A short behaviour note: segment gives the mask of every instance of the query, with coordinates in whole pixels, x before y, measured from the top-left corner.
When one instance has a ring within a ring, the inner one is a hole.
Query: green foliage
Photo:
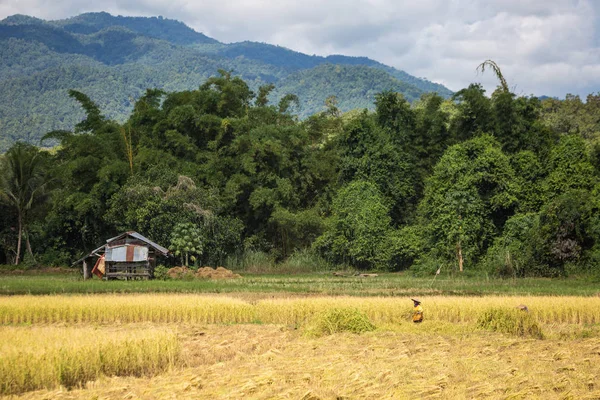
[[[484,270],[490,274],[499,276],[505,278],[511,278],[534,274],[539,269],[534,258],[534,249],[530,242],[537,233],[539,225],[539,214],[529,213],[527,214],[517,214],[508,219],[504,226],[503,235],[495,239],[494,243],[488,250],[486,255],[481,263]]]
[[[457,251],[461,248],[466,264],[474,265],[502,227],[516,206],[519,189],[516,184],[515,175],[507,156],[503,154],[498,143],[492,137],[484,135],[449,148],[436,166],[432,175],[426,182],[424,197],[420,205],[420,216],[426,223],[426,246],[430,248],[434,257],[449,261],[457,259]]]
[[[481,71],[482,75],[485,71],[486,67],[492,69],[500,83],[501,89],[502,87],[503,92],[509,92],[508,85],[503,75],[499,66],[492,60],[486,60],[477,67],[477,71]]]
[[[169,275],[168,274],[169,268],[168,268],[163,265],[158,265],[154,270],[154,279],[158,280],[162,280],[164,281],[170,279]]]
[[[547,266],[555,274],[563,274],[567,263],[575,263],[586,259],[586,253],[594,247],[598,238],[599,217],[600,205],[597,196],[585,191],[578,190],[568,192],[554,199],[541,208],[537,235],[533,236],[534,240],[535,255],[539,264]]]
[[[13,209],[8,205],[1,201],[0,202],[0,264],[14,264],[16,252],[17,238],[17,232],[15,228],[18,225],[17,216]],[[1,161],[1,156],[0,157],[0,163]]]
[[[393,270],[402,270],[408,268],[421,258],[425,247],[424,238],[421,226],[412,225],[414,226],[405,226],[398,230],[389,233],[386,237],[382,239],[388,248],[390,256],[389,264],[389,268]]]
[[[259,251],[248,249],[240,255],[233,255],[229,256],[226,262],[226,267],[231,270],[248,272],[253,273],[271,273],[275,271],[275,261],[273,256],[261,251]]]
[[[180,256],[182,260],[182,264],[189,267],[189,260],[195,263],[197,256],[202,256],[203,246],[202,233],[198,226],[197,226],[192,223],[178,223],[173,229],[171,236],[171,241],[170,248],[176,256]]]
[[[305,335],[312,337],[318,337],[347,332],[356,334],[360,334],[375,330],[376,327],[363,312],[354,308],[330,308],[315,315],[305,328]]]
[[[330,264],[312,249],[303,249],[296,251],[281,264],[278,269],[287,273],[297,273],[318,272],[329,271],[332,267]]]
[[[199,236],[201,244],[197,243],[195,235],[191,245],[183,243],[173,244],[184,257],[186,252],[204,263],[220,261],[224,259],[224,254],[238,243],[241,229],[239,222],[226,216],[214,215],[219,208],[219,202],[215,192],[197,186],[192,179],[184,176],[177,177],[177,183],[166,185],[164,191],[161,187],[153,186],[142,178],[138,176],[132,178],[108,202],[109,208],[105,216],[106,221],[116,227],[118,231],[133,230],[141,232],[159,243],[170,244],[174,239],[173,234],[179,225],[191,224],[196,227],[203,227]],[[185,250],[185,248],[195,248],[196,250]]]
[[[413,161],[417,166],[420,184],[424,181],[425,177],[431,174],[433,168],[449,145],[454,144],[455,140],[450,135],[448,130],[450,115],[443,107],[447,104],[455,104],[451,102],[445,103],[443,98],[436,94],[422,95],[420,100],[415,105],[414,110],[414,130],[406,132],[408,136],[408,153],[413,154]],[[419,186],[419,195],[422,195],[422,188]]]
[[[37,147],[20,142],[13,146],[0,161],[0,200],[6,204],[16,213],[17,225],[17,245],[15,251],[15,264],[19,264],[21,257],[22,242],[24,235],[27,242],[30,258],[30,262],[35,263],[28,235],[28,226],[30,222],[29,214],[43,196],[47,182],[44,165],[44,156]]]
[[[542,101],[541,119],[557,134],[572,134],[577,135],[591,142],[597,142],[600,134],[600,122],[597,118],[600,105],[600,95],[596,94],[589,94],[584,103],[578,95],[567,94],[564,100],[549,98]]]
[[[516,309],[509,309],[495,308],[486,311],[479,316],[477,323],[480,328],[512,335],[520,337],[529,337],[537,339],[543,339],[544,335],[541,328],[535,319],[527,312]]]
[[[380,126],[384,127],[401,136],[406,136],[406,133],[414,128],[414,115],[407,100],[400,94],[396,91],[389,90],[377,94],[375,102],[378,122]]]
[[[543,168],[539,158],[533,151],[526,150],[515,153],[511,156],[510,161],[512,167],[515,173],[517,184],[520,189],[518,196],[518,208],[520,212],[535,212],[539,209],[546,199],[542,182],[545,176],[545,168]]]
[[[85,13],[75,17],[64,20],[52,21],[54,25],[61,26],[67,31],[80,34],[90,34],[111,27],[118,26],[137,33],[159,39],[171,41],[175,41],[180,44],[211,43],[216,43],[216,41],[207,37],[204,35],[195,31],[179,21],[167,19],[162,17],[135,17],[113,16],[105,12],[98,12],[96,13]]]
[[[383,239],[391,233],[391,219],[388,214],[389,210],[376,186],[372,183],[367,181],[355,181],[340,190],[332,202],[332,215],[327,219],[325,233],[316,240],[314,246],[330,261],[349,265],[363,269],[385,269],[390,259],[389,248]]]
[[[426,277],[430,279],[433,277],[435,278],[437,271],[442,269],[446,272],[452,273],[456,272],[453,266],[455,263],[450,262],[445,259],[439,258],[432,254],[427,254],[417,259],[415,263],[411,265],[410,270],[412,276],[417,277]]]
[[[282,257],[301,249],[309,248],[314,241],[323,231],[325,223],[324,219],[319,215],[318,211],[314,208],[293,213],[288,210],[281,208],[276,208],[272,214],[270,220],[273,230],[278,233],[276,237],[277,243],[281,249]]]
[[[414,205],[412,202],[416,193],[417,175],[413,161],[411,157],[396,138],[398,134],[393,125],[397,122],[383,126],[389,129],[383,129],[377,126],[372,116],[364,113],[346,123],[342,133],[337,136],[336,140],[340,155],[340,183],[347,183],[357,180],[367,180],[376,184],[387,203],[391,208],[391,216],[398,222],[405,220]],[[393,120],[400,119],[399,124],[404,124],[404,119],[388,110]],[[378,117],[380,125],[384,117],[378,109]],[[385,93],[379,97],[378,108],[383,107],[381,103]],[[412,117],[411,109],[407,109],[408,118]],[[403,102],[403,107],[409,107],[404,100],[397,100]]]
[[[78,101],[83,109],[85,110],[87,117],[86,119],[75,126],[75,132],[78,133],[87,132],[100,129],[105,122],[105,118],[101,115],[100,110],[96,104],[86,95],[80,92],[73,90],[69,90],[69,96]]]
[[[594,169],[589,157],[589,151],[584,140],[580,137],[575,135],[566,135],[561,137],[559,143],[552,149],[549,159],[549,164],[550,172],[543,183],[543,186],[549,198],[557,196],[570,190],[584,190],[588,191],[592,189],[597,181]]]
[[[458,91],[453,97],[458,104],[457,109],[458,111],[456,115],[451,121],[450,130],[455,138],[460,141],[467,140],[483,133],[488,133],[493,130],[494,118],[489,99],[485,95],[485,91],[480,84],[471,84],[468,88]]]

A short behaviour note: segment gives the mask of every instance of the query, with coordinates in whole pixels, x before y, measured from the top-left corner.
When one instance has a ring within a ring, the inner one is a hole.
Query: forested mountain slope
[[[64,20],[48,21],[21,15],[11,16],[0,22],[0,151],[5,151],[11,144],[20,139],[35,143],[49,130],[72,128],[85,115],[67,93],[70,88],[89,94],[108,117],[123,120],[131,111],[133,103],[149,88],[155,87],[170,91],[195,89],[220,69],[231,71],[245,80],[253,91],[265,83],[275,83],[277,88],[270,96],[274,102],[287,93],[299,95],[301,116],[306,116],[323,109],[323,100],[331,95],[336,95],[341,112],[356,108],[373,108],[373,95],[382,90],[395,90],[414,100],[424,93],[434,91],[445,97],[452,94],[446,87],[413,76],[364,57],[331,56],[327,57],[310,56],[281,47],[262,43],[248,42],[225,44],[197,32],[180,22],[162,18],[129,17],[113,16],[107,13],[88,13]]]

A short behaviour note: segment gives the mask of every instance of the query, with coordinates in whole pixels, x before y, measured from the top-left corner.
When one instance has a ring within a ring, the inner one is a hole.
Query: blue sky
[[[60,19],[91,11],[107,11],[114,15],[161,16],[182,21],[193,28],[223,42],[250,40],[275,44],[306,53],[319,55],[338,54],[368,57],[458,90],[473,82],[481,82],[490,91],[497,85],[492,74],[478,75],[475,70],[478,64],[487,59],[493,59],[500,65],[509,84],[517,94],[549,95],[563,97],[567,92],[584,96],[600,91],[600,36],[597,30],[600,1],[590,0],[360,0],[308,0],[298,1],[276,0],[106,0],[95,3],[84,0],[0,0],[0,19],[18,13],[46,19]]]

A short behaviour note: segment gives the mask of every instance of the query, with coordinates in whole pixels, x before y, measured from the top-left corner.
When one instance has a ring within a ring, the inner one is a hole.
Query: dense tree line
[[[415,273],[432,274],[438,269],[474,271],[503,276],[559,276],[574,272],[591,273],[600,268],[599,123],[594,117],[599,100],[595,95],[583,102],[573,95],[561,100],[517,96],[500,86],[489,98],[481,86],[474,83],[448,99],[428,93],[412,104],[395,91],[382,91],[375,96],[375,109],[341,113],[334,97],[327,98],[323,111],[300,121],[295,114],[299,98],[289,94],[273,105],[269,101],[274,85],[263,85],[256,93],[240,78],[222,70],[195,90],[167,93],[153,88],[139,98],[125,123],[112,120],[84,93],[71,90],[70,95],[83,107],[85,118],[71,131],[51,131],[44,138],[61,144],[47,151],[22,143],[15,144],[2,158],[0,237],[0,262],[11,263],[24,257],[26,263],[67,264],[122,230],[135,230],[177,251],[183,262],[214,266],[251,252],[261,252],[279,261],[306,251],[332,264],[390,271],[410,269]]]

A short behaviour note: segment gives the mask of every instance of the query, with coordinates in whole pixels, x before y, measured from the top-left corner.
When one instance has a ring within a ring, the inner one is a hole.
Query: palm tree
[[[42,194],[45,184],[41,166],[41,157],[38,149],[34,146],[23,143],[17,143],[5,154],[0,175],[0,199],[3,200],[17,211],[18,227],[18,238],[15,265],[19,265],[21,252],[22,238],[27,229],[26,226],[27,214],[33,205],[35,200]],[[27,249],[31,252],[29,244]]]

